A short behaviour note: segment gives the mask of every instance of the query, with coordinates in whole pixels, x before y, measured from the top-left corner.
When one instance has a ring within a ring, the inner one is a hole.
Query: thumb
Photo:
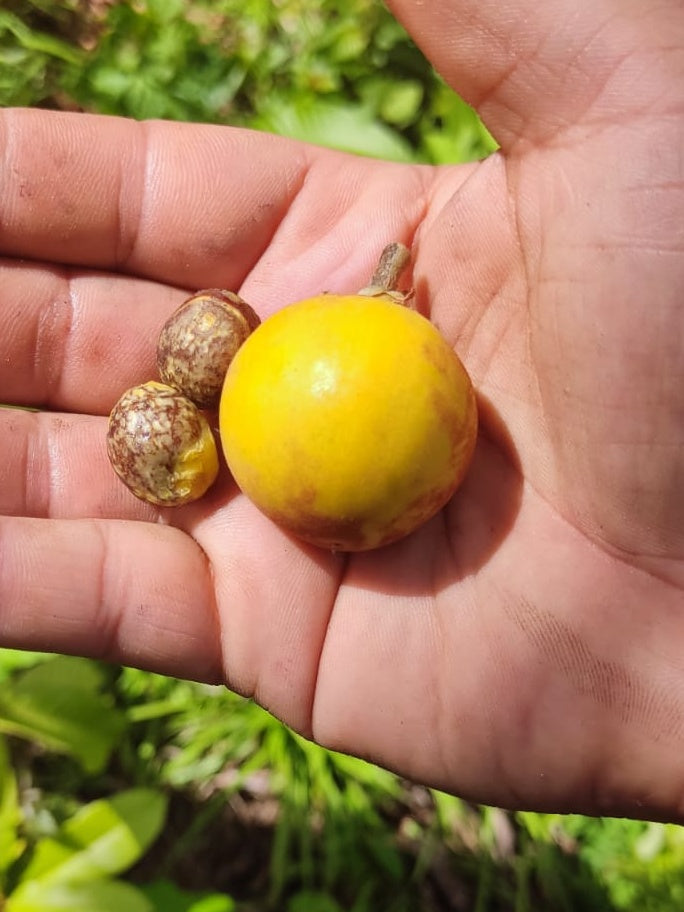
[[[537,145],[547,142],[559,132],[585,121],[609,121],[625,115],[625,107],[641,112],[658,100],[660,71],[678,33],[683,44],[684,18],[680,0],[668,0],[659,4],[644,4],[642,0],[593,0],[588,4],[570,0],[431,0],[388,0],[390,7],[444,78],[475,108],[504,151],[520,140]]]

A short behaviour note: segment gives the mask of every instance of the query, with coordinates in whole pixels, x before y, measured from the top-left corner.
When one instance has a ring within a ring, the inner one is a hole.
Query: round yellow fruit
[[[418,313],[383,296],[325,294],[287,306],[263,322],[241,346],[227,372],[220,402],[220,434],[227,463],[239,487],[262,511],[282,527],[309,542],[328,549],[356,551],[378,547],[404,537],[436,513],[447,502],[463,478],[472,456],[477,432],[477,411],[473,387],[464,366],[434,326]]]

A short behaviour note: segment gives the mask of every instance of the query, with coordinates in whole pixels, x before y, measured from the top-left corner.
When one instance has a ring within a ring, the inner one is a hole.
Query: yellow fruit
[[[263,322],[241,346],[228,370],[220,401],[220,434],[228,465],[241,490],[274,522],[307,541],[328,549],[355,551],[378,547],[407,535],[442,508],[464,477],[473,452],[477,429],[477,409],[472,385],[463,365],[434,326],[421,315],[386,296],[322,295],[288,306]]]

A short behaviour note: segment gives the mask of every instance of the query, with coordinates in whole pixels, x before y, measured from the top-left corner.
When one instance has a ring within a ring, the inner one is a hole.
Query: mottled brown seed
[[[251,307],[235,293],[220,289],[207,289],[198,292],[183,303],[171,316],[162,329],[157,346],[157,362],[160,376],[163,382],[177,389],[201,407],[213,406],[218,402],[226,372],[239,347],[260,322],[259,317]]]
[[[216,444],[207,420],[190,400],[168,385],[151,381],[127,390],[118,401],[110,415],[107,439],[107,447],[109,458],[117,475],[138,498],[159,506],[176,506],[196,500],[204,494],[213,483],[218,473],[218,458]]]

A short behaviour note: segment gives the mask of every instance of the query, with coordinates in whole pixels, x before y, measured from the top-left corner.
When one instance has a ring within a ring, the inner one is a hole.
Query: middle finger
[[[23,261],[0,260],[0,403],[34,406],[106,416],[123,391],[131,385],[157,377],[155,351],[158,334],[169,314],[188,295],[184,291],[142,279],[92,272],[81,272]]]

